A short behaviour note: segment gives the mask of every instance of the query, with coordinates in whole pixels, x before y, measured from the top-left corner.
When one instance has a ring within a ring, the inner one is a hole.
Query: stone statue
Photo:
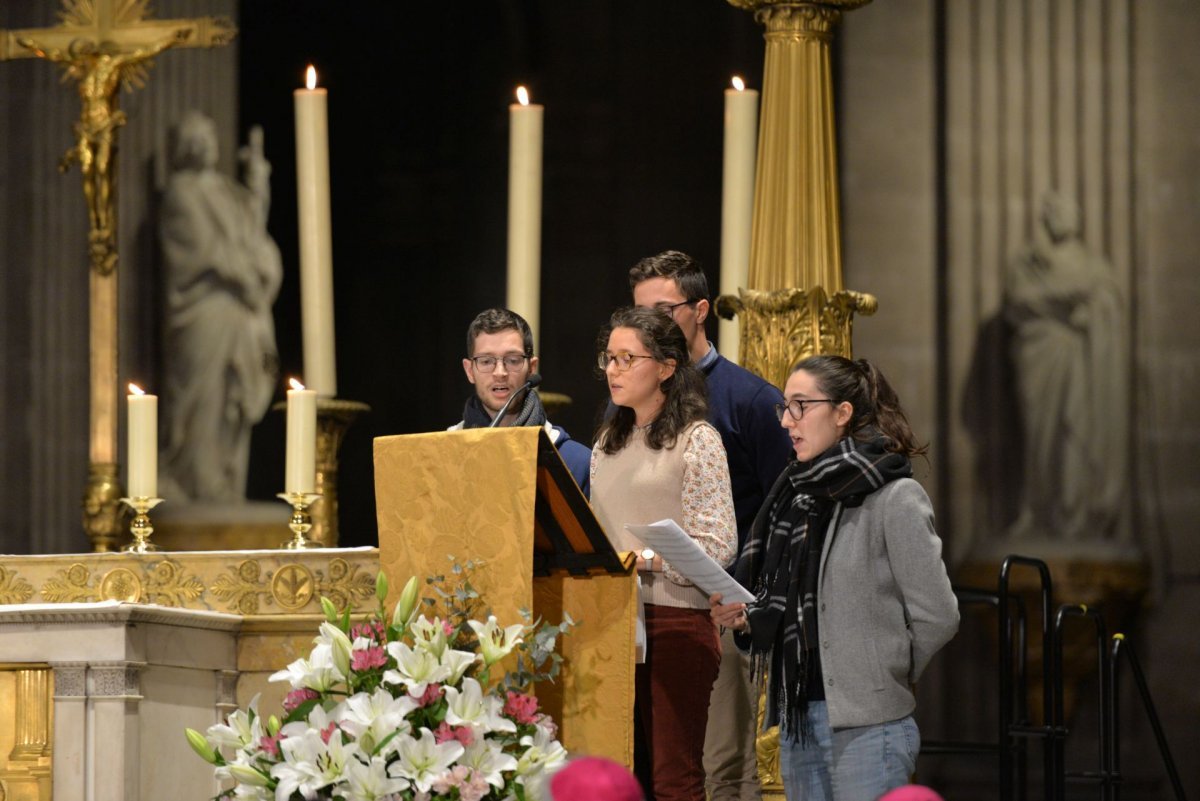
[[[239,501],[245,498],[251,429],[265,414],[277,384],[278,364],[272,309],[283,276],[280,252],[266,229],[270,166],[263,156],[261,128],[255,127],[240,155],[244,168],[244,185],[216,172],[217,132],[212,120],[197,112],[188,112],[174,132],[171,173],[161,207],[159,230],[165,265],[165,437],[163,463],[165,484],[193,501]]]
[[[1106,259],[1088,250],[1080,238],[1078,206],[1072,201],[1050,191],[1043,197],[1039,229],[1032,244],[1009,264],[1004,313],[1012,328],[1012,351],[1023,434],[1023,483],[1019,514],[1009,533],[1014,539],[1074,542],[1114,539],[1128,492],[1129,388],[1131,381],[1124,296]]]

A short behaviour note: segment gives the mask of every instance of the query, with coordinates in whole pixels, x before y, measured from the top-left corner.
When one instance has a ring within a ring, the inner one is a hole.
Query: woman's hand
[[[746,605],[742,603],[722,604],[722,593],[714,593],[709,597],[711,617],[719,626],[741,632],[749,631],[749,624],[746,613]]]

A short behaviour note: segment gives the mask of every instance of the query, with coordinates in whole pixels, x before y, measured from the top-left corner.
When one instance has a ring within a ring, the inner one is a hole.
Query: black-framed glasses
[[[492,355],[484,355],[469,357],[478,372],[485,373],[493,373],[497,365],[502,362],[507,372],[514,372],[522,368],[530,357],[529,355],[512,353],[499,357]]]
[[[654,309],[665,312],[674,319],[675,310],[682,306],[695,305],[700,299],[690,299],[673,304],[659,303],[654,305]]]
[[[597,364],[600,370],[606,370],[610,363],[615,363],[619,372],[625,372],[630,370],[636,359],[648,359],[653,360],[654,357],[628,353],[623,351],[615,353],[611,353],[605,351],[598,353]]]
[[[782,423],[785,411],[789,413],[794,420],[798,421],[802,419],[809,404],[828,403],[836,405],[837,401],[830,399],[794,399],[786,403],[776,403],[775,408],[778,420]]]

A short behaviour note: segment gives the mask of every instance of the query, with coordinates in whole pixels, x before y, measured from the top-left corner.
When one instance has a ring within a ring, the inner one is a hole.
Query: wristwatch
[[[653,570],[653,561],[656,554],[651,548],[644,548],[640,553],[641,558],[645,561],[645,570],[649,572]]]

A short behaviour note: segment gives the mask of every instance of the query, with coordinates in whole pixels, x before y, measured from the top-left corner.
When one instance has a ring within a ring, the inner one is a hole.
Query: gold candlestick
[[[276,495],[294,508],[288,526],[293,533],[293,538],[281,544],[281,549],[292,550],[301,550],[322,547],[322,543],[311,541],[305,537],[313,527],[312,518],[308,508],[321,497],[320,493],[299,493],[286,492]]]
[[[142,496],[124,497],[119,500],[133,509],[135,514],[130,526],[130,530],[133,536],[133,542],[122,548],[122,552],[143,554],[159,550],[157,546],[148,541],[153,531],[148,512],[162,502],[163,498]]]

